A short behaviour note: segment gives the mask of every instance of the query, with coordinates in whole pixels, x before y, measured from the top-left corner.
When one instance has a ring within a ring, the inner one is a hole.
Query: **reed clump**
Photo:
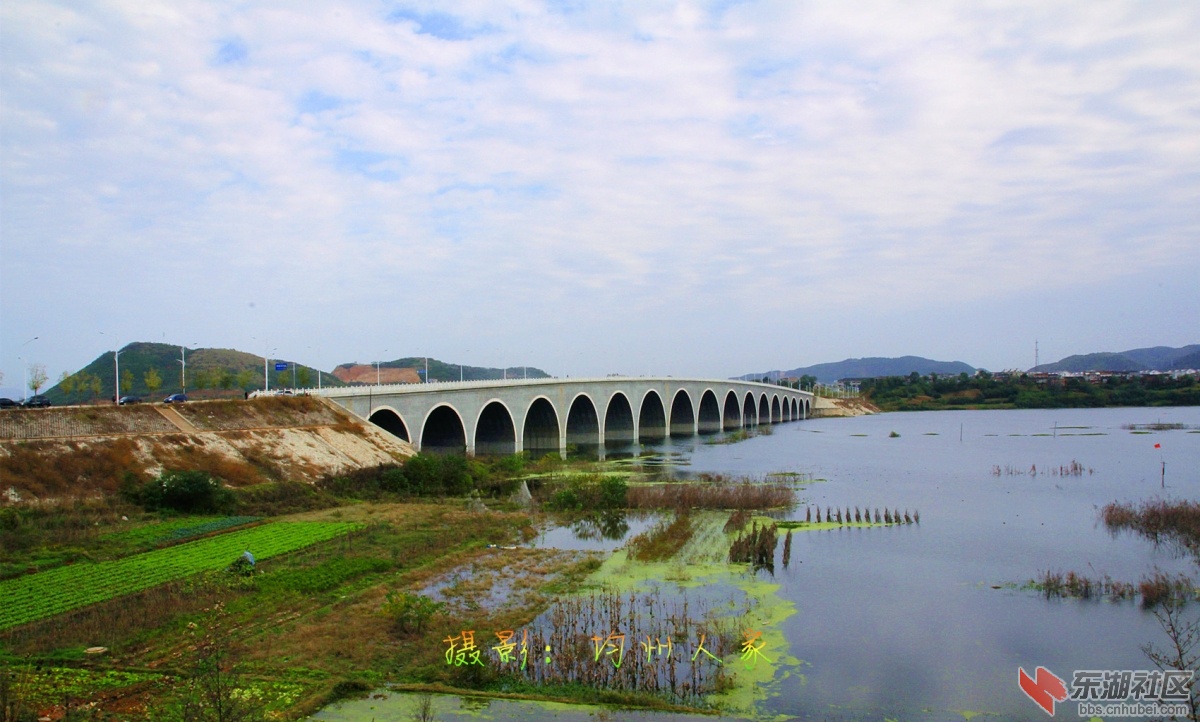
[[[1200,556],[1200,503],[1186,500],[1156,500],[1144,501],[1139,507],[1132,504],[1109,503],[1101,509],[1100,517],[1110,531],[1115,533],[1124,530],[1131,530],[1158,544],[1164,543],[1173,544],[1184,552]]]
[[[767,568],[773,570],[774,566],[774,553],[777,543],[777,525],[773,523],[760,526],[755,522],[749,530],[741,534],[732,542],[729,554],[729,561],[736,563],[748,563],[757,568]]]
[[[668,483],[627,488],[625,503],[629,509],[715,509],[730,510],[737,509],[758,510],[793,506],[795,502],[795,490],[789,484],[746,480],[732,481],[721,478],[711,482]]]

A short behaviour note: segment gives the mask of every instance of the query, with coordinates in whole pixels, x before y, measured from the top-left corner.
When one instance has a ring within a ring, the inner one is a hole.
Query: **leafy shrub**
[[[522,460],[498,462],[492,465],[478,460],[469,460],[462,456],[434,454],[418,454],[411,457],[402,465],[388,464],[321,479],[316,486],[339,496],[363,499],[375,499],[386,494],[409,496],[462,496],[476,490],[494,495],[511,493],[517,483],[508,470],[523,466]]]
[[[624,508],[626,502],[627,486],[624,478],[589,474],[568,477],[564,483],[552,492],[546,504],[549,508],[562,511],[577,511]]]
[[[381,608],[380,612],[392,622],[397,631],[404,633],[421,633],[433,616],[446,605],[415,593],[391,591],[387,596]]]
[[[220,480],[202,471],[164,471],[158,478],[132,490],[131,499],[148,510],[169,509],[185,513],[221,513],[232,511],[237,502],[232,491],[222,485]]]

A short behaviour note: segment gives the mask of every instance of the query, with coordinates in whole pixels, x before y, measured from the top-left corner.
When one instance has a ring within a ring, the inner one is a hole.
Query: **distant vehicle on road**
[[[15,408],[21,405],[9,398],[0,398],[0,409],[11,408]]]
[[[25,400],[23,406],[30,408],[43,408],[52,406],[50,401],[45,395],[34,395]]]
[[[188,401],[186,394],[181,393],[177,393],[169,396],[164,399],[164,403],[183,403]]]
[[[140,403],[144,400],[141,397],[133,395],[128,395],[120,398],[119,403],[121,405],[128,405]]]

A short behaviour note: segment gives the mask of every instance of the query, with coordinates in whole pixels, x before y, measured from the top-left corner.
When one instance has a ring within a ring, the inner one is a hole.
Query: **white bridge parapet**
[[[412,443],[418,450],[455,451],[470,454],[506,454],[524,451],[565,453],[568,445],[588,445],[655,440],[673,436],[689,436],[809,418],[814,394],[782,386],[733,380],[617,376],[600,378],[549,378],[394,384],[310,389],[299,392],[327,397],[355,414]]]

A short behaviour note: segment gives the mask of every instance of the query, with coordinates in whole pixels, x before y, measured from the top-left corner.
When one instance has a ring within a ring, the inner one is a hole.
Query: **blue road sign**
[[[289,366],[287,362],[277,362],[273,365],[276,371],[282,371],[287,370]]]

